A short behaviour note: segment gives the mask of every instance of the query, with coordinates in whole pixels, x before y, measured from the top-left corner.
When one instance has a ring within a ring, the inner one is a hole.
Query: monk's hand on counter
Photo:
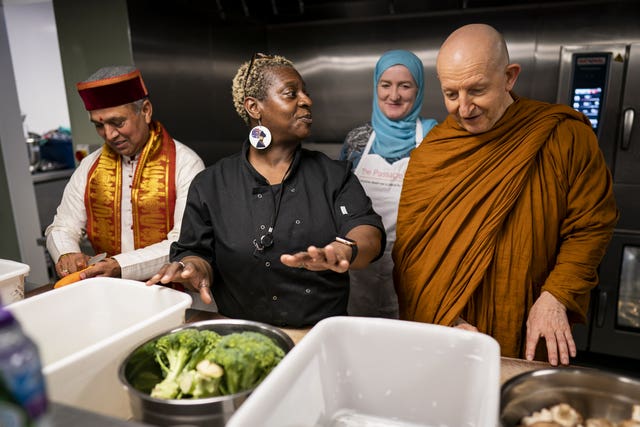
[[[83,269],[87,267],[87,263],[90,258],[91,257],[80,252],[76,253],[67,253],[60,256],[55,266],[57,274],[61,277],[64,277],[70,274]]]
[[[158,283],[167,284],[174,282],[180,283],[198,292],[199,292],[202,301],[206,304],[212,304],[213,298],[210,290],[213,274],[212,269],[209,263],[205,260],[196,256],[188,256],[179,261],[166,264],[153,276],[145,283],[148,286]]]
[[[348,271],[350,264],[346,252],[351,250],[345,245],[344,249],[337,249],[332,243],[322,248],[313,246],[309,246],[306,252],[299,252],[295,254],[283,254],[280,259],[282,263],[290,267],[306,269],[312,271],[319,271],[330,270],[342,273]]]
[[[564,365],[568,365],[570,361],[569,357],[575,357],[577,352],[575,344],[566,312],[566,307],[549,292],[543,291],[530,310],[526,325],[527,327],[525,353],[526,360],[533,360],[536,348],[539,338],[543,337],[546,342],[548,358],[549,363],[554,366],[558,366],[558,361]]]
[[[121,268],[119,264],[116,259],[112,258],[107,258],[100,261],[95,264],[84,270],[80,274],[80,278],[83,279],[94,277],[121,277]]]

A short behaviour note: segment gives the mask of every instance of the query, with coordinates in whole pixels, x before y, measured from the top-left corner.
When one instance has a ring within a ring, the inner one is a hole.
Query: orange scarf
[[[451,116],[433,129],[418,148],[413,151],[405,178],[398,212],[397,239],[393,249],[394,279],[399,298],[401,318],[450,326],[459,316],[497,339],[505,356],[519,357],[523,343],[522,336],[528,310],[542,290],[548,290],[567,307],[571,320],[583,320],[587,309],[590,289],[597,284],[596,268],[606,248],[617,216],[611,180],[595,137],[585,117],[566,106],[548,104],[521,98],[510,106],[494,128],[482,134],[474,135],[461,128]],[[590,229],[579,237],[575,229]],[[569,212],[576,217],[567,221]]]
[[[133,180],[131,193],[133,218],[134,246],[138,249],[165,240],[168,233],[173,227],[173,219],[176,196],[175,179],[175,167],[176,151],[174,141],[161,124],[155,121],[150,124],[150,136],[140,155]],[[122,157],[104,143],[100,156],[88,173],[88,180],[85,192],[85,205],[87,213],[87,235],[96,253],[105,252],[110,256],[121,253],[121,208],[122,186]]]

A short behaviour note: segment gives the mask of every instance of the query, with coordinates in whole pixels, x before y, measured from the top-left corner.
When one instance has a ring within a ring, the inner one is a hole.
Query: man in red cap
[[[55,263],[57,273],[62,277],[86,268],[90,256],[81,252],[80,241],[86,235],[96,254],[106,252],[107,257],[81,273],[80,278],[102,276],[141,280],[146,280],[168,261],[170,243],[178,238],[189,185],[194,176],[205,167],[198,155],[188,147],[173,139],[159,122],[152,120],[152,105],[139,70],[130,66],[111,66],[100,69],[85,81],[77,84],[77,88],[97,132],[105,143],[102,147],[84,158],[70,178],[53,222],[46,230],[47,248]]]

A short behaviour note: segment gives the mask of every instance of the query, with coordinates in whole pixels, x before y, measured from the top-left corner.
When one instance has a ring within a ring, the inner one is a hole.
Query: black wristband
[[[335,241],[345,245],[350,246],[352,251],[351,254],[351,258],[349,262],[352,263],[356,258],[358,254],[358,249],[357,242],[351,239],[344,237],[336,236]]]

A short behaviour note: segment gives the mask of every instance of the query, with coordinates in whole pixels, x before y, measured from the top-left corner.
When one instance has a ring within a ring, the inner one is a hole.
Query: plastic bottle
[[[25,335],[19,323],[10,312],[0,306],[0,426],[5,427],[42,426],[48,424],[47,413],[48,402],[46,392],[45,382],[42,372],[40,359],[37,347],[31,339]]]

